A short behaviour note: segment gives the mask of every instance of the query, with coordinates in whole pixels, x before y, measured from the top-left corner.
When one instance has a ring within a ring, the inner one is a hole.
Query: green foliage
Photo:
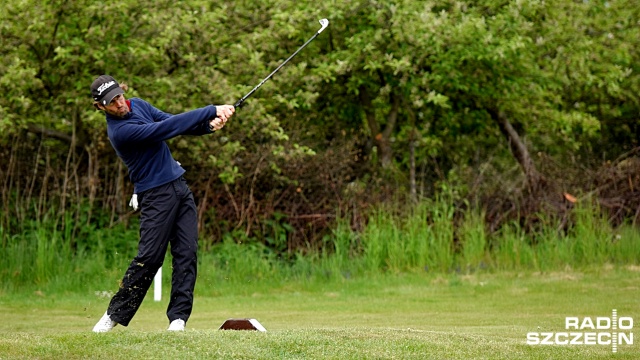
[[[488,236],[485,229],[484,222],[484,216],[475,211],[470,211],[465,214],[464,222],[459,226],[458,235],[459,241],[458,246],[462,249],[458,249],[459,265],[462,271],[469,272],[473,272],[487,267],[490,250],[488,247]]]
[[[636,226],[626,225],[614,230],[595,205],[582,204],[574,210],[575,222],[566,234],[561,234],[552,223],[533,236],[528,236],[515,224],[504,228],[499,236],[495,240],[495,256],[492,265],[499,269],[510,269],[529,268],[544,271],[551,271],[565,267],[582,267],[592,265],[600,265],[634,262],[630,256],[622,254],[638,254],[637,241],[632,234]]]
[[[558,232],[557,224],[549,223],[533,236],[524,232],[517,224],[512,224],[491,235],[486,232],[482,216],[474,210],[455,215],[451,199],[442,198],[437,201],[423,203],[405,215],[379,211],[373,213],[362,231],[356,232],[350,228],[348,219],[340,219],[333,234],[325,238],[325,245],[319,251],[297,252],[288,248],[286,232],[293,230],[281,218],[265,221],[267,239],[249,238],[242,230],[225,234],[222,241],[200,253],[201,281],[208,284],[220,282],[239,283],[270,281],[341,279],[387,273],[473,274],[499,270],[528,271],[551,271],[592,266],[637,265],[640,254],[640,239],[634,227],[628,225],[613,230],[595,208],[584,205],[575,210],[576,221],[566,234]],[[25,286],[40,289],[114,288],[137,249],[137,231],[120,225],[110,229],[91,229],[93,241],[70,243],[71,235],[59,230],[56,220],[50,219],[46,223],[35,222],[23,234],[11,236],[0,230],[5,247],[0,248],[0,257],[7,259],[0,264],[0,279],[6,291]]]
[[[502,269],[536,268],[536,256],[527,236],[523,232],[517,224],[511,224],[510,226],[506,226],[501,230],[501,235],[497,240],[494,263],[497,268]]]
[[[138,233],[137,229],[127,229],[122,225],[109,229],[100,229],[92,228],[87,232],[91,238],[81,242],[73,243],[71,235],[68,230],[74,227],[67,225],[64,231],[59,231],[60,227],[57,219],[47,217],[42,222],[34,221],[20,234],[11,235],[0,232],[4,246],[0,250],[0,256],[6,260],[0,263],[0,279],[4,290],[11,291],[23,286],[32,286],[39,289],[55,287],[61,290],[71,290],[81,287],[113,287],[120,279],[123,271],[136,253]]]
[[[18,257],[20,240],[40,249],[40,266],[46,269],[52,261],[40,234],[25,224],[29,219],[46,224],[45,212],[64,220],[47,230],[71,249],[69,255],[101,248],[99,241],[127,243],[125,238],[91,235],[128,218],[126,204],[132,188],[105,135],[103,115],[92,108],[88,86],[96,76],[107,72],[129,85],[128,97],[143,97],[164,111],[175,113],[210,104],[234,103],[287,58],[318,29],[317,19],[328,17],[332,25],[253,95],[222,132],[206,137],[172,139],[173,154],[188,170],[203,214],[211,214],[214,205],[220,217],[202,223],[205,235],[218,234],[213,243],[240,229],[254,242],[294,261],[303,247],[336,253],[336,266],[349,265],[348,257],[365,254],[368,262],[359,268],[399,270],[425,266],[442,271],[458,265],[470,269],[481,265],[489,244],[507,266],[540,266],[540,260],[517,227],[504,230],[505,241],[489,239],[475,219],[459,228],[451,223],[453,210],[435,200],[432,207],[401,218],[383,213],[374,214],[362,234],[351,234],[326,222],[313,240],[332,230],[338,238],[292,242],[292,237],[306,230],[292,224],[292,212],[325,215],[354,205],[366,207],[371,187],[382,193],[408,189],[408,169],[417,170],[418,192],[429,197],[441,191],[465,195],[488,175],[517,181],[514,158],[493,114],[503,111],[532,152],[562,164],[581,158],[590,163],[613,158],[637,144],[640,89],[638,6],[635,1],[466,1],[362,0],[309,3],[289,0],[207,2],[203,1],[56,1],[24,0],[0,4],[0,151],[8,166],[1,167],[3,248],[10,244]],[[609,257],[608,242],[588,247],[573,243],[570,253],[603,263]],[[357,199],[347,199],[348,184],[370,184]],[[309,201],[303,182],[321,195]],[[415,144],[415,167],[410,157],[409,144]],[[343,170],[331,173],[320,165]],[[394,177],[395,184],[380,180]],[[539,236],[556,239],[553,233]]]
[[[410,269],[422,268],[427,271],[449,271],[453,264],[453,234],[454,230],[453,217],[453,208],[443,201],[437,201],[433,203],[420,204],[409,216],[393,216],[381,211],[370,218],[366,228],[362,235],[363,255],[369,271],[376,272],[380,270],[399,271],[406,271]]]
[[[286,131],[303,122],[323,134],[335,126],[359,129],[373,138],[380,133],[388,140],[394,139],[400,159],[405,158],[406,127],[415,127],[424,141],[419,158],[425,159],[425,153],[444,155],[443,150],[455,147],[462,158],[468,156],[468,143],[495,146],[500,138],[484,111],[496,107],[510,113],[535,144],[555,153],[586,148],[603,127],[618,134],[617,126],[632,126],[626,122],[613,125],[612,120],[624,118],[638,105],[636,68],[638,30],[631,20],[638,11],[631,1],[550,3],[537,1],[501,3],[497,2],[361,1],[311,5],[297,2],[228,2],[218,7],[202,1],[172,2],[122,1],[99,4],[85,1],[61,2],[23,1],[4,4],[2,33],[0,74],[3,137],[31,123],[64,131],[71,125],[82,129],[95,141],[102,123],[91,107],[87,86],[96,75],[107,72],[132,85],[130,95],[141,96],[168,112],[179,112],[209,103],[232,103],[270,72],[319,26],[312,19],[328,16],[332,25],[314,43],[258,91],[230,127],[229,141],[241,144],[246,152],[267,145],[275,149],[290,141]],[[190,151],[196,153],[225,153],[231,164],[211,164],[217,169],[234,168],[233,149],[203,141]],[[435,138],[441,143],[434,148],[428,139]],[[127,21],[109,21],[116,17]]]
[[[222,243],[218,244],[206,255],[202,257],[201,264],[207,264],[208,275],[204,282],[216,282],[222,280],[232,282],[246,282],[254,281],[258,282],[264,279],[271,278],[277,273],[277,268],[274,253],[260,243],[252,242],[240,244],[233,240],[231,235],[225,237]]]

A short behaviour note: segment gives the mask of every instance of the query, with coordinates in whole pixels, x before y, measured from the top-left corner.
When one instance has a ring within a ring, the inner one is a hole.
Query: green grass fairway
[[[110,333],[94,334],[90,330],[106,308],[109,299],[97,296],[94,291],[86,294],[3,294],[0,298],[0,359],[189,359],[193,358],[288,359],[640,359],[640,345],[621,344],[615,354],[610,345],[526,345],[527,332],[565,332],[565,317],[610,317],[614,308],[619,314],[640,321],[640,268],[632,266],[620,268],[608,266],[579,272],[570,270],[547,273],[484,273],[469,275],[403,274],[361,279],[280,283],[214,284],[202,277],[198,286],[194,312],[185,333],[168,333],[165,312],[167,293],[161,303],[152,302],[151,292],[128,328],[118,327]],[[225,319],[238,317],[257,318],[267,329],[267,333],[217,330]],[[640,333],[633,324],[634,342]]]

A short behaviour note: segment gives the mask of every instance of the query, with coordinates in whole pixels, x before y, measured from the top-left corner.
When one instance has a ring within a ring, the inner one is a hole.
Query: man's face
[[[106,106],[101,106],[105,112],[113,116],[120,117],[126,116],[129,112],[129,108],[126,103],[125,98],[122,94],[119,94],[114,97],[110,103]]]

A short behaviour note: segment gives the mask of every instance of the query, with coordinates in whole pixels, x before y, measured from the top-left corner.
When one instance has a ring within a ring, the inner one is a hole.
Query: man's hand
[[[230,105],[218,105],[220,106],[216,106],[216,117],[223,121],[223,123],[226,123],[231,117],[234,114],[235,110],[234,106]]]
[[[224,126],[225,124],[226,123],[219,118],[217,116],[215,119],[211,120],[209,124],[210,128],[212,131],[216,131],[222,129]]]
[[[234,106],[230,105],[220,105],[216,107],[216,113],[217,117],[215,119],[211,120],[209,124],[212,131],[216,131],[222,129],[226,123],[231,117],[235,112]]]

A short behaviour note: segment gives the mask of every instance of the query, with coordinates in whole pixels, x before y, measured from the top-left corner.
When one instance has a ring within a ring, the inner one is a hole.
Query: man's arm
[[[160,121],[140,124],[128,123],[119,126],[117,130],[113,135],[113,140],[122,145],[138,144],[155,142],[167,140],[179,135],[190,134],[202,134],[209,133],[209,122],[216,117],[216,108],[212,105],[175,115],[171,115]],[[155,113],[151,118],[155,119]]]
[[[149,103],[147,103],[149,113],[152,118],[154,122],[160,122],[165,120],[171,117],[173,115],[160,110],[156,108],[152,105]]]
[[[183,133],[183,135],[204,135],[221,129],[235,112],[235,107],[231,105],[215,105],[216,113],[210,120],[209,123],[198,123],[192,128]],[[149,104],[151,115],[155,122],[163,121],[171,117],[172,115],[164,112],[156,108],[153,105]]]

